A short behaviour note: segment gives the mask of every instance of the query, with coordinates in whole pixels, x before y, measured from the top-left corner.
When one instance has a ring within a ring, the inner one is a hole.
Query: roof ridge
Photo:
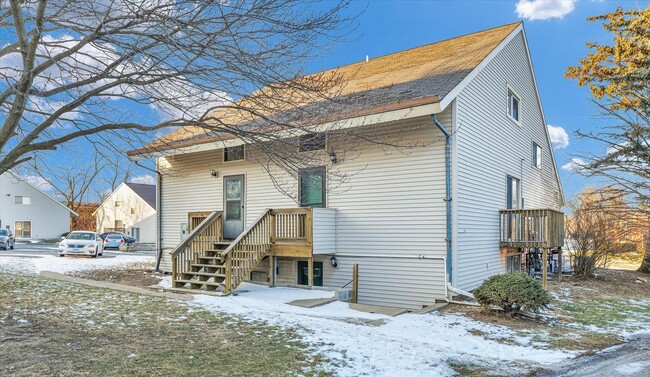
[[[523,24],[523,20],[501,25],[460,35],[459,36],[451,37],[433,42],[400,50],[395,51],[374,57],[370,57],[370,61],[383,58],[388,57],[392,55],[399,54],[413,50],[426,47],[460,38],[467,37],[476,34],[482,33],[501,28],[504,28],[508,26]],[[326,72],[330,71],[334,71],[341,68],[353,66],[353,65],[366,63],[366,61],[362,60],[330,68],[323,69],[306,75],[307,76]]]

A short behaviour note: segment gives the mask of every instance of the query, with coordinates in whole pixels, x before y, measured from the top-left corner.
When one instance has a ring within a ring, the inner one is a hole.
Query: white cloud
[[[24,180],[41,189],[45,191],[49,191],[53,190],[53,186],[44,178],[40,176],[31,175],[27,175],[22,177]]]
[[[516,12],[519,17],[531,20],[546,20],[554,18],[562,18],[573,11],[577,0],[520,0],[516,5]]]
[[[562,166],[561,169],[572,172],[579,172],[587,163],[583,159],[579,158],[572,158],[570,161]]]
[[[131,184],[132,183],[149,184],[153,185],[157,183],[156,182],[155,178],[151,175],[143,174],[145,175],[136,176],[130,179]]]
[[[547,125],[551,141],[553,148],[566,148],[569,144],[569,137],[567,132],[563,128],[559,126]]]

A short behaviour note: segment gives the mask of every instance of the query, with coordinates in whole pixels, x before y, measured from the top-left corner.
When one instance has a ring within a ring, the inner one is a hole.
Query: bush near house
[[[530,276],[522,273],[512,273],[508,274],[495,275],[488,279],[478,288],[474,291],[474,295],[477,300],[483,307],[488,308],[495,306],[502,308],[507,316],[511,317],[522,309],[536,311],[550,303],[550,297],[539,282]]]

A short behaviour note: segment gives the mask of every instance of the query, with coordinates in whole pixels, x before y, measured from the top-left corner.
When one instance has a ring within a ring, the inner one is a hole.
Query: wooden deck
[[[499,211],[500,220],[499,225],[500,244],[501,248],[537,248],[550,249],[559,248],[564,245],[564,213],[551,209],[507,209]]]

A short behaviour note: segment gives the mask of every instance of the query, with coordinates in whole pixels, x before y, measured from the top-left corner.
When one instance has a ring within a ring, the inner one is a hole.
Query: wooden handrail
[[[530,248],[555,248],[562,247],[564,243],[564,215],[562,212],[548,208],[543,209],[505,209],[499,211],[499,237],[501,247]]]
[[[172,271],[172,287],[176,287],[176,281],[183,271],[189,269],[191,263],[198,263],[199,254],[206,250],[206,243],[208,245],[221,240],[222,233],[220,220],[222,211],[214,211],[207,216],[202,222],[191,231],[185,239],[181,241],[171,253]]]
[[[181,241],[171,253],[171,257],[173,258],[181,252],[193,241],[195,237],[208,227],[214,221],[221,216],[222,212],[220,211],[215,211],[210,213],[198,226],[191,231],[185,239]]]

